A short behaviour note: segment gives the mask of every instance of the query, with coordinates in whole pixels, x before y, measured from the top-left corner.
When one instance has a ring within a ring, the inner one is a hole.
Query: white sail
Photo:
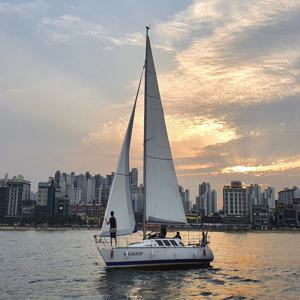
[[[161,223],[185,223],[186,219],[182,202],[179,191],[177,179],[175,171],[169,142],[166,127],[163,110],[151,48],[149,37],[147,34],[146,47],[145,94],[145,115],[144,152],[144,173],[146,204],[146,222]]]
[[[110,236],[109,227],[105,220],[109,220],[110,216],[110,212],[113,211],[117,221],[117,235],[124,235],[129,234],[133,232],[135,228],[135,222],[133,208],[132,204],[130,191],[129,168],[129,156],[131,139],[136,103],[137,98],[136,98],[128,126],[125,136],[120,155],[116,171],[114,177],[110,193],[108,202],[105,213],[105,218],[102,225],[100,236]]]

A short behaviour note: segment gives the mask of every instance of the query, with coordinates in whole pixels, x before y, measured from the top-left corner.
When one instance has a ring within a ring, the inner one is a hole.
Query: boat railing
[[[117,236],[117,244],[115,243],[115,239],[112,240],[112,246],[110,237],[105,237],[98,235],[94,235],[94,239],[96,244],[98,248],[104,248],[108,249],[118,247],[126,247],[131,244],[136,242],[142,239],[141,234],[137,233],[135,233],[135,234],[123,236]]]
[[[117,244],[115,244],[115,240],[113,238],[112,242],[112,246],[110,237],[105,237],[98,235],[94,235],[94,239],[98,249],[109,249],[117,247],[126,247],[131,244],[138,242],[142,240],[142,235],[140,232],[129,235],[123,236],[117,236]],[[201,242],[201,237],[197,235],[198,236],[188,234],[185,238],[182,239],[182,241],[183,245],[188,246],[199,246]],[[207,238],[207,244],[209,244],[209,235]],[[168,236],[167,236],[166,238],[172,238]]]

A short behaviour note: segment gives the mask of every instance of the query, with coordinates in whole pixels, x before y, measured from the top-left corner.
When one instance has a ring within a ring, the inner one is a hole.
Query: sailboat
[[[146,236],[146,224],[186,224],[186,217],[180,195],[169,142],[155,68],[149,36],[149,27],[146,27],[146,55],[144,67],[140,79],[136,96],[121,150],[109,197],[101,230],[99,236],[95,236],[98,250],[108,268],[157,267],[183,267],[208,265],[214,258],[212,250],[206,245],[193,244],[183,245],[179,239],[159,236],[152,237]],[[130,191],[129,164],[129,157],[131,138],[138,95],[144,71],[145,82],[144,91],[144,170],[143,175],[144,183],[143,228],[143,240],[124,246],[111,247],[107,239],[110,235],[110,228],[105,220],[109,219],[112,210],[117,220],[117,236],[133,234],[136,227]]]

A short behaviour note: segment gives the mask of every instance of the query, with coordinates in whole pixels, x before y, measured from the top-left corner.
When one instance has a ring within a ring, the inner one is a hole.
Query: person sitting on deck
[[[165,238],[167,233],[167,229],[165,225],[161,225],[160,232],[160,236],[161,238]]]
[[[181,240],[182,239],[180,233],[181,232],[177,232],[174,238],[176,239],[180,239]]]
[[[206,232],[204,230],[202,233],[202,238],[200,243],[200,247],[206,247],[207,243],[208,243],[207,240],[208,232],[204,233]]]
[[[116,236],[117,232],[117,223],[116,219],[114,215],[114,211],[111,211],[111,216],[108,222],[106,218],[105,217],[105,221],[107,225],[110,225],[110,231],[111,247],[112,245],[112,239],[115,239],[115,247],[117,244],[117,240]]]
[[[174,238],[177,242],[178,244],[183,246],[183,244],[181,240],[182,240],[180,233],[181,232],[177,232]]]

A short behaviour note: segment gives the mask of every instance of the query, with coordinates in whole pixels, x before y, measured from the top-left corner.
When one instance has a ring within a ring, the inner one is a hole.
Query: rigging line
[[[146,155],[148,158],[160,160],[165,160],[169,161],[173,159],[171,158],[163,158],[155,157],[148,155]]]
[[[137,91],[134,103],[134,107],[136,105],[137,99],[138,97],[141,84],[144,71],[146,63],[145,61],[144,63],[140,77],[140,78]]]

